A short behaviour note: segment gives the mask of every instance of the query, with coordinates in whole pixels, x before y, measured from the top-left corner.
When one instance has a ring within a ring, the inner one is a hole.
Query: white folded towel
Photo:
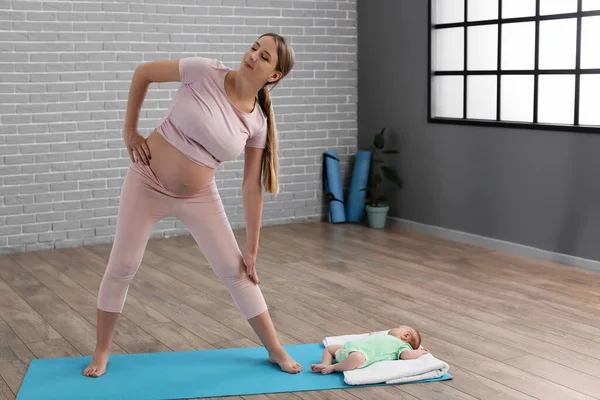
[[[343,345],[345,342],[362,338],[369,335],[369,333],[365,333],[361,334],[353,334],[337,336],[327,337],[322,342],[325,347],[329,345]],[[388,334],[389,330],[382,331],[378,331],[370,334]]]
[[[449,365],[445,362],[438,359],[430,353],[413,360],[387,360],[378,362],[364,368],[343,372],[345,384],[354,385],[358,385],[382,383],[391,384],[403,383],[429,379],[439,378],[447,373],[449,369]],[[354,334],[352,335],[346,335],[327,337],[323,340],[323,346],[334,345],[343,345],[346,341],[359,339],[369,334]],[[390,330],[374,332],[373,334],[387,334]]]

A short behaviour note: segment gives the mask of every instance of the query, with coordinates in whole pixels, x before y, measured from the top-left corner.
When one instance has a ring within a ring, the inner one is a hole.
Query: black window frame
[[[433,3],[437,0],[428,0],[428,75],[427,118],[429,123],[478,126],[549,130],[573,132],[600,133],[600,126],[579,125],[580,83],[581,75],[588,74],[600,74],[600,68],[584,69],[580,68],[581,52],[581,37],[582,17],[600,16],[600,10],[582,11],[583,0],[577,0],[577,12],[546,15],[540,15],[540,0],[536,0],[536,11],[535,16],[511,18],[502,18],[502,0],[498,0],[498,19],[468,21],[468,4],[470,0],[464,0],[464,14],[462,22],[434,24],[432,20],[432,13]],[[568,19],[577,18],[576,39],[576,64],[574,69],[539,70],[539,53],[540,21]],[[538,123],[538,83],[539,75],[549,75],[566,74],[575,76],[574,120],[573,124],[566,124]],[[502,28],[503,24],[516,22],[535,22],[535,54],[534,69],[526,70],[501,70]],[[500,120],[501,96],[501,77],[508,75],[526,75],[534,77],[533,110],[533,122],[513,122]],[[464,48],[463,71],[432,71],[432,38],[434,30],[441,28],[464,28],[463,43]],[[498,26],[497,51],[497,66],[495,70],[479,70],[471,71],[467,70],[468,44],[468,27],[483,26]],[[463,118],[437,117],[432,117],[432,81],[435,76],[463,76]],[[467,118],[467,76],[497,76],[496,120]]]

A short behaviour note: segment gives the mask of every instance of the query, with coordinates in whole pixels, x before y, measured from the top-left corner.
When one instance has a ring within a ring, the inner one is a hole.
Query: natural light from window
[[[500,0],[430,0],[431,25],[431,54],[430,116],[432,121],[527,126],[600,129],[600,0]]]

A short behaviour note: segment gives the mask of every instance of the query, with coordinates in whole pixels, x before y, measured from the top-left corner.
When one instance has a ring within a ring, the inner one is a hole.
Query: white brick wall
[[[350,170],[348,159],[356,150],[357,113],[356,0],[93,0],[89,1],[51,0],[0,0],[0,253],[76,246],[111,241],[114,234],[122,178],[130,161],[121,137],[130,80],[139,63],[161,59],[174,59],[197,55],[218,58],[231,67],[237,68],[242,54],[260,34],[273,30],[288,37],[296,52],[296,65],[293,72],[272,92],[280,141],[280,170],[281,192],[278,196],[265,195],[264,225],[287,223],[323,217],[328,211],[322,192],[322,153],[327,150],[337,150],[342,158],[342,177],[347,186]],[[232,225],[240,228],[244,223],[241,193],[243,155],[237,160],[224,165],[217,172],[217,182]],[[166,112],[178,83],[151,84],[140,117],[141,132],[146,136]],[[153,237],[187,234],[187,230],[179,220],[168,218],[156,224]]]

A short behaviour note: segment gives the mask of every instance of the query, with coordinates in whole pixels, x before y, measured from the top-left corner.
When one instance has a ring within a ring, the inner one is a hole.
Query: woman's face
[[[244,54],[240,67],[240,72],[244,75],[256,80],[262,81],[264,83],[272,83],[278,80],[281,76],[281,72],[275,70],[278,62],[277,46],[274,38],[270,36],[263,36],[254,43]]]

